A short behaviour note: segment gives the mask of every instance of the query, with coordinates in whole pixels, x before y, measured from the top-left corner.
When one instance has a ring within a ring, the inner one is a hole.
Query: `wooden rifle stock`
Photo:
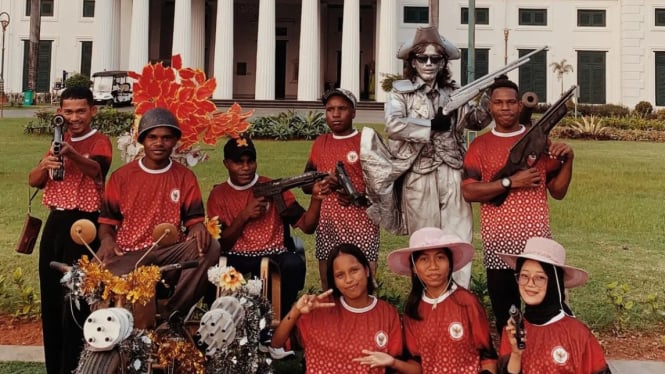
[[[508,159],[505,165],[491,180],[494,181],[511,176],[518,171],[534,166],[542,154],[547,152],[547,139],[550,132],[567,113],[568,109],[566,106],[567,101],[571,99],[577,86],[573,85],[569,90],[564,93],[560,99],[556,102],[526,131],[525,135],[512,146],[510,150]],[[490,200],[490,203],[496,206],[502,205],[511,190],[507,190]]]

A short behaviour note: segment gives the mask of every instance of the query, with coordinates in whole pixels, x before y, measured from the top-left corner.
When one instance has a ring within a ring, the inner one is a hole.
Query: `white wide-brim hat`
[[[409,242],[409,247],[395,250],[390,253],[387,257],[387,261],[389,269],[397,274],[411,276],[411,254],[418,251],[440,248],[449,248],[452,254],[452,271],[457,271],[472,260],[474,252],[473,246],[469,243],[464,241],[455,235],[447,234],[442,230],[438,228],[429,227],[417,230],[411,236]]]
[[[408,59],[409,55],[413,48],[415,46],[422,43],[430,43],[440,45],[443,49],[446,56],[447,60],[453,60],[461,58],[460,50],[451,42],[441,35],[440,35],[436,27],[431,26],[426,27],[418,27],[413,38],[406,41],[399,47],[397,54],[397,58],[404,60]]]
[[[588,278],[588,273],[581,269],[571,266],[565,265],[565,261],[566,255],[564,247],[560,244],[551,239],[539,237],[534,237],[527,240],[525,248],[522,254],[517,255],[507,254],[499,254],[499,257],[509,266],[514,269],[516,268],[517,259],[520,258],[532,260],[553,265],[562,268],[564,273],[564,288],[572,288],[580,286],[587,282]]]

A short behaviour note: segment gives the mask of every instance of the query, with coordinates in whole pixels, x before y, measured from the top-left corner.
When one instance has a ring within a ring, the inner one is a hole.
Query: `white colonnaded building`
[[[417,26],[428,25],[428,0],[45,0],[41,0],[41,24],[37,92],[50,92],[64,74],[78,72],[86,75],[107,70],[139,70],[149,61],[169,61],[172,55],[181,54],[184,66],[202,69],[218,83],[213,99],[240,99],[316,101],[326,88],[340,86],[351,90],[363,100],[383,102],[387,96],[379,87],[384,74],[401,72],[402,62],[395,57],[399,45],[413,34]],[[475,76],[479,77],[533,50],[548,45],[549,49],[534,56],[530,62],[509,74],[525,90],[535,91],[542,102],[555,102],[563,89],[578,83],[580,103],[633,105],[644,99],[656,106],[665,106],[665,0],[568,0],[546,1],[524,0],[476,0],[475,5]],[[30,31],[30,0],[0,0],[0,11],[10,15],[10,22],[5,30],[3,75],[6,92],[21,92],[27,88],[27,60]],[[465,0],[439,0],[439,31],[461,49],[463,58],[452,62],[453,76],[464,85],[467,81],[468,21],[469,2]],[[550,65],[565,60],[573,69],[560,81]]]

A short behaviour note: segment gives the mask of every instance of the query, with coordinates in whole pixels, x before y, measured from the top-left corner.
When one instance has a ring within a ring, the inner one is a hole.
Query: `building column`
[[[275,20],[275,0],[260,0],[259,7],[257,47],[255,98],[257,100],[274,100],[275,96],[275,51],[276,47],[275,34],[276,21]]]
[[[191,24],[192,28],[191,51],[191,63],[190,67],[205,70],[205,0],[192,0],[191,7],[192,5],[192,19]],[[222,27],[228,27],[226,24]]]
[[[132,6],[131,25],[131,34],[129,44],[129,56],[128,69],[141,74],[142,69],[149,61],[149,0],[133,0]]]
[[[316,101],[321,94],[320,32],[319,0],[302,0],[299,53],[298,76],[298,91],[297,100],[302,101]]]
[[[192,7],[191,0],[175,0],[174,22],[173,33],[172,55],[181,54],[183,67],[191,67],[192,61]]]
[[[217,4],[216,23],[214,53],[214,76],[216,79],[217,85],[212,98],[219,99],[232,99],[233,95],[233,80],[234,69],[233,64],[234,54],[233,50],[234,32],[234,0],[218,0]]]
[[[343,18],[341,64],[341,82],[340,87],[350,90],[357,97],[359,97],[360,77],[360,58],[359,25],[360,21],[359,4],[359,0],[345,0],[343,7]]]
[[[114,69],[113,62],[114,57],[113,55],[114,45],[112,32],[113,28],[114,8],[114,0],[98,0],[95,5],[94,27],[95,31],[93,42],[93,49],[91,65],[91,73]]]
[[[387,94],[381,87],[381,81],[384,77],[383,74],[396,74],[401,72],[401,60],[397,59],[396,56],[398,47],[395,42],[397,38],[397,0],[380,0],[380,8],[377,14],[378,39],[375,72],[375,97],[377,102],[385,102],[387,98]]]

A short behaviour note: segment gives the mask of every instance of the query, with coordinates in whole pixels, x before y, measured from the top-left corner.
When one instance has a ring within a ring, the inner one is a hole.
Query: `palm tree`
[[[38,66],[39,47],[40,37],[41,13],[41,0],[30,0],[30,24],[28,66],[28,89],[35,90],[36,86]]]
[[[558,80],[562,81],[561,82],[561,95],[563,95],[564,86],[563,85],[563,75],[570,72],[573,72],[573,66],[569,64],[568,64],[566,59],[563,59],[559,62],[554,62],[550,64],[553,70],[557,75]]]

